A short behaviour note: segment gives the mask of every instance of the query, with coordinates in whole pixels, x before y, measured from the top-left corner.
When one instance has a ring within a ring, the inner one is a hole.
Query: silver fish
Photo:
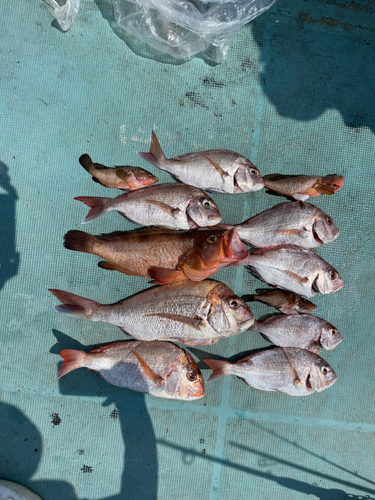
[[[95,321],[100,321],[116,325],[134,338],[147,341],[158,340],[172,340],[191,345],[207,345],[212,344],[223,338],[241,333],[247,330],[254,322],[254,316],[246,303],[224,284],[213,280],[206,280],[199,282],[186,281],[150,288],[114,304],[108,305],[101,305],[94,301],[61,290],[51,289],[50,291],[64,304],[54,308],[59,312],[73,316],[86,318]]]
[[[254,247],[264,247],[282,244],[294,244],[306,248],[314,248],[330,242],[336,239],[339,233],[331,217],[312,204],[300,202],[289,202],[277,205],[270,209],[266,210],[251,218],[241,224],[235,226],[242,240]]]
[[[204,397],[204,380],[196,363],[189,353],[169,342],[161,342],[123,341],[100,347],[88,353],[78,350],[66,349],[60,352],[64,362],[59,371],[58,379],[73,370],[84,367],[96,373],[110,384],[168,399],[192,400]]]
[[[263,321],[255,321],[250,330],[262,333],[269,341],[278,346],[289,347],[296,347],[309,350],[311,352],[318,354],[322,348],[329,351],[334,350],[343,339],[337,328],[323,319],[312,315],[282,315],[278,314],[267,318]]]
[[[344,284],[338,272],[328,263],[323,259],[313,250],[305,249],[295,245],[280,245],[258,249],[246,258],[233,265],[249,265],[252,271],[259,277],[266,282],[284,289],[292,291],[309,298],[315,295],[314,289],[324,294],[327,294],[335,292],[342,288]]]
[[[264,185],[263,181],[258,169],[246,158],[232,151],[224,150],[213,150],[186,154],[169,159],[166,158],[161,148],[158,140],[154,132],[152,132],[152,141],[149,153],[138,153],[142,158],[157,167],[168,172],[183,183],[198,187],[202,189],[224,193],[240,193],[261,190]]]
[[[221,218],[217,205],[209,196],[199,189],[179,183],[168,183],[147,187],[134,191],[125,193],[115,198],[93,197],[77,197],[73,199],[83,202],[91,208],[83,223],[88,222],[110,211],[114,210],[132,221],[145,226],[160,226],[172,229],[180,229],[187,230],[199,227],[213,226],[219,223]]]
[[[252,354],[235,363],[219,360],[203,360],[213,371],[208,380],[212,380],[223,375],[234,375],[241,378],[249,385],[254,388],[265,391],[274,391],[283,393],[293,396],[306,396],[316,392],[320,392],[328,388],[336,381],[337,377],[331,366],[319,356],[306,350],[298,348],[276,348]]]
[[[256,289],[256,294],[244,295],[241,297],[245,302],[258,301],[279,309],[284,314],[307,314],[313,311],[316,307],[316,305],[293,292],[276,288],[271,289]]]

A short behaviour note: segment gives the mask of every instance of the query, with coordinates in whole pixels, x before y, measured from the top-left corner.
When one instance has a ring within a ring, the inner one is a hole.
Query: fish
[[[189,353],[170,342],[162,342],[156,341],[150,342],[134,341],[130,340],[117,342],[97,348],[87,353],[81,350],[65,349],[59,352],[64,361],[58,373],[58,379],[76,369],[85,367],[97,374],[110,384],[159,397],[189,401],[204,397],[205,392],[203,377],[196,363]]]
[[[64,237],[64,245],[67,249],[94,254],[107,260],[99,262],[99,267],[110,270],[116,270],[126,274],[145,277],[152,277],[155,284],[162,284],[188,278],[197,281],[201,280],[211,275],[219,269],[237,260],[244,258],[249,252],[239,238],[236,230],[198,229],[183,232],[159,228],[144,228],[136,231],[119,231],[95,236],[82,231],[74,230],[68,231]],[[191,266],[193,275],[188,274]]]
[[[332,175],[322,176],[294,175],[271,174],[263,176],[264,186],[269,190],[284,196],[291,197],[297,200],[304,201],[311,197],[316,197],[322,194],[329,195],[333,194],[342,188],[344,181],[344,176]]]
[[[259,301],[276,308],[284,314],[289,315],[297,313],[302,314],[307,314],[313,311],[316,307],[316,305],[293,292],[276,288],[277,289],[256,289],[257,295],[243,295],[242,298],[245,302],[255,301]]]
[[[187,279],[194,281],[200,281],[206,279],[220,269],[227,267],[235,262],[243,259],[250,254],[240,239],[235,228],[228,230],[215,232],[205,231],[203,232],[209,235],[200,243],[189,250],[180,257],[175,269],[161,267],[149,268],[149,274],[153,279],[152,283],[157,284],[165,284]]]
[[[205,190],[231,194],[257,191],[263,188],[264,184],[259,170],[255,167],[251,161],[235,152],[226,150],[211,150],[207,151],[190,153],[168,159],[165,156],[155,133],[152,131],[152,138],[150,150],[148,153],[141,152],[137,153],[145,160],[162,170],[169,172],[172,176],[185,184],[191,185]]]
[[[333,241],[338,237],[339,232],[331,217],[312,204],[304,202],[287,202],[275,206],[252,217],[241,224],[235,226],[241,239],[248,244],[252,246],[261,248],[281,244],[294,244],[306,248],[314,248]]]
[[[186,280],[161,287],[157,286],[145,290],[114,304],[103,305],[91,300],[62,290],[50,289],[49,291],[64,304],[56,307],[56,311],[70,316],[108,323],[119,327],[126,333],[136,339],[145,341],[162,340],[176,341],[189,345],[211,345],[223,338],[242,333],[250,328],[254,321],[254,317],[250,309],[245,302],[223,283],[212,280],[197,282]]]
[[[93,163],[91,158],[88,154],[84,154],[79,158],[79,162],[85,170],[91,174],[94,181],[105,187],[121,189],[121,190],[134,191],[158,182],[158,178],[149,172],[140,167],[126,166],[107,167],[98,163]]]
[[[222,220],[218,207],[209,196],[199,189],[179,183],[168,183],[143,188],[139,190],[122,194],[115,198],[78,196],[74,198],[90,207],[90,211],[82,223],[86,223],[108,212],[114,210],[135,223],[145,226],[161,226],[166,228],[187,230],[199,227],[214,226]]]
[[[306,396],[316,392],[320,392],[328,388],[337,380],[337,376],[332,367],[318,355],[301,348],[283,348],[279,347],[254,353],[234,363],[223,360],[207,359],[203,360],[213,371],[208,380],[209,381],[224,375],[234,375],[240,378],[251,387],[264,391],[274,391],[294,396]]]
[[[250,330],[259,332],[275,345],[286,347],[296,347],[308,350],[313,353],[317,354],[323,349],[330,351],[334,350],[343,339],[337,328],[325,320],[316,316],[310,315],[301,315],[297,314],[291,315],[285,315],[277,314],[267,318],[263,321],[255,321]]]
[[[252,272],[258,277],[267,283],[274,286],[291,291],[309,298],[315,296],[315,290],[323,294],[333,293],[341,289],[345,285],[337,270],[318,255],[315,250],[303,248],[295,245],[277,245],[256,250],[243,260],[237,261],[234,265],[247,265]]]

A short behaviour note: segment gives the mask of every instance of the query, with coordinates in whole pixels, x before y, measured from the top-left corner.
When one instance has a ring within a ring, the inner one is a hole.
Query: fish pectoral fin
[[[207,155],[204,155],[204,156],[211,164],[223,179],[230,176],[229,175],[229,174],[223,170],[221,166]]]
[[[185,324],[191,326],[196,329],[199,330],[201,329],[204,323],[205,322],[201,319],[188,317],[186,316],[176,314],[164,313],[153,313],[146,316],[155,316],[167,319]]]
[[[289,354],[285,348],[286,347],[281,347],[281,348],[285,355],[288,361],[290,367],[293,373],[294,378],[293,382],[295,386],[304,386],[305,384],[306,383],[302,380],[301,380],[299,376],[292,360]]]
[[[173,215],[173,213],[176,209],[165,203],[157,200],[146,200],[147,202],[148,203],[155,206],[164,212],[170,215]]]
[[[112,263],[105,261],[101,261],[98,263],[98,267],[102,268],[102,269],[119,271],[123,273],[125,272],[119,267]],[[127,274],[126,272],[125,274]]]
[[[116,176],[120,179],[126,181],[127,181],[130,179],[128,178],[135,175],[131,172],[127,172],[120,168],[117,168],[115,171]]]
[[[146,376],[150,379],[159,387],[165,383],[164,379],[159,375],[154,372],[143,359],[137,352],[133,351],[132,350],[132,354],[135,356],[139,363],[142,369]]]
[[[316,184],[315,186],[314,184],[314,189],[320,194],[331,195],[335,193],[335,189],[332,186],[328,185]]]
[[[152,267],[147,270],[149,275],[152,279],[151,284],[167,284],[176,282],[181,281],[187,278],[181,270],[171,269],[159,267]]]
[[[294,279],[299,283],[302,285],[308,283],[309,279],[306,277],[302,277],[295,273],[291,271],[287,270],[283,271],[288,275]]]

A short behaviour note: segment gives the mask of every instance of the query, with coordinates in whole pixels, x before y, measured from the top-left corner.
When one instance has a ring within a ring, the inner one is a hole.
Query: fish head
[[[187,215],[193,222],[196,225],[200,227],[211,226],[218,224],[221,220],[221,216],[218,208],[214,201],[210,197],[203,193],[201,195],[199,194],[191,199],[186,209]]]
[[[226,336],[240,333],[245,331],[253,325],[255,319],[253,314],[247,304],[228,287],[224,283],[219,283],[208,295],[207,299],[210,301],[210,309],[207,318],[209,323],[214,330],[220,334]]]
[[[167,393],[169,398],[183,400],[192,400],[201,398],[205,395],[204,380],[199,368],[194,360],[189,353],[184,350],[174,363],[170,367],[171,369],[164,379],[165,383],[164,391]]]
[[[261,175],[259,171],[249,160],[245,162],[241,162],[234,176],[234,180],[237,185],[239,191],[242,192],[256,191],[261,189],[265,186]]]
[[[322,183],[329,186],[333,188],[334,192],[335,192],[342,188],[344,181],[344,176],[339,176],[335,174],[326,176],[322,179]]]
[[[149,172],[139,167],[134,167],[132,170],[132,174],[133,174],[137,182],[138,186],[138,188],[145,187],[154,184],[158,182],[158,178]]]
[[[317,306],[311,302],[307,300],[302,297],[298,297],[297,301],[294,307],[297,312],[301,314],[307,314],[313,311]]]
[[[312,363],[309,373],[306,379],[306,386],[310,388],[315,392],[321,392],[329,387],[337,380],[337,376],[331,366],[318,356],[316,356],[316,361]]]
[[[208,267],[212,267],[215,265],[226,264],[233,263],[246,257],[250,254],[248,250],[241,240],[236,229],[232,228],[224,231],[213,232],[207,236],[207,237],[198,248],[200,256],[204,264]]]
[[[336,328],[332,324],[327,323],[327,324],[323,326],[319,340],[321,345],[324,349],[329,351],[334,350],[337,345],[343,340],[343,338]]]
[[[336,292],[344,286],[343,280],[339,274],[334,268],[329,267],[320,271],[313,285],[316,290],[323,294],[327,294]]]
[[[312,226],[312,233],[318,247],[324,244],[334,240],[338,237],[339,233],[338,229],[334,223],[331,217],[321,211],[316,218]]]

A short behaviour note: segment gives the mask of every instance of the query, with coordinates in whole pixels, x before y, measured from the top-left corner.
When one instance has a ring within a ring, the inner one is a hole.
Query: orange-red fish
[[[293,198],[297,200],[304,201],[311,197],[319,196],[320,194],[331,195],[343,187],[344,176],[330,175],[324,177],[320,176],[294,175],[270,174],[263,176],[264,187],[279,194]]]
[[[82,231],[74,230],[68,231],[64,238],[64,245],[67,249],[94,254],[105,259],[98,264],[101,268],[119,271],[131,275],[155,278],[155,282],[160,283],[155,277],[161,273],[166,280],[161,282],[173,282],[177,279],[170,280],[172,275],[185,279],[190,276],[184,274],[182,270],[187,266],[187,274],[189,274],[189,263],[198,277],[211,275],[219,268],[247,256],[248,251],[239,238],[236,230],[202,229],[182,232],[159,228],[144,228],[140,230],[123,232],[119,231],[113,233],[94,236]]]
[[[224,268],[237,262],[249,255],[249,251],[241,241],[236,229],[233,228],[225,231],[213,232],[200,244],[188,250],[185,254],[181,256],[175,269],[171,269],[160,267],[150,268],[149,273],[155,284],[164,284],[184,280],[187,278],[193,281],[201,281],[210,276],[220,269]]]
[[[130,191],[134,191],[158,182],[158,178],[153,175],[149,172],[140,167],[124,166],[107,167],[98,163],[93,163],[91,158],[88,154],[84,154],[78,159],[83,168],[92,175],[93,180],[106,187]]]

